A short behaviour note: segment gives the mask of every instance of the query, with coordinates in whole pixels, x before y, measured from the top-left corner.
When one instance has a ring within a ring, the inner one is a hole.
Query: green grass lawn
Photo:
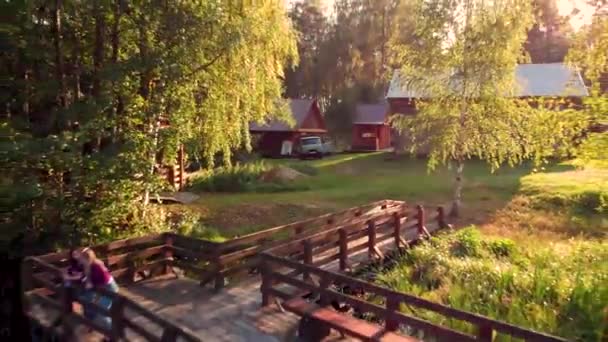
[[[492,174],[485,163],[470,160],[465,167],[464,206],[461,218],[454,222],[457,227],[476,226],[434,239],[429,243],[408,251],[394,268],[378,270],[377,282],[385,286],[424,297],[456,307],[535,329],[579,340],[597,340],[605,328],[603,318],[608,292],[608,169],[595,166],[576,170],[571,163],[555,163],[537,170],[528,165],[512,168],[505,167]],[[332,211],[384,199],[404,200],[412,204],[449,205],[452,195],[452,173],[445,167],[429,174],[424,160],[405,158],[392,159],[390,154],[376,153],[372,154],[345,154],[314,161],[282,160],[266,160],[267,166],[285,165],[297,169],[313,169],[315,175],[290,183],[287,192],[266,192],[254,187],[240,193],[218,193],[202,192],[200,200],[187,207],[202,216],[205,224],[216,238],[223,239]],[[470,332],[471,327],[446,320],[435,314],[418,310],[413,315]]]
[[[191,210],[201,214],[206,225],[211,226],[226,238],[320,214],[384,199],[403,200],[412,204],[449,205],[452,194],[453,179],[450,170],[442,168],[431,173],[427,172],[426,161],[407,157],[394,159],[387,153],[338,154],[319,160],[264,160],[269,165],[287,165],[295,168],[312,167],[317,170],[316,175],[295,181],[289,186],[301,190],[278,192],[264,192],[218,193],[202,192],[200,200],[188,206]],[[608,193],[608,169],[577,170],[566,164],[555,164],[538,173],[533,173],[532,167],[526,165],[515,168],[506,167],[492,174],[485,163],[478,161],[470,161],[465,165],[464,210],[460,223],[488,224],[496,220],[496,214],[512,207],[513,201],[518,205],[522,205],[521,197],[527,198],[524,205],[532,206],[537,199],[551,198],[550,203],[564,206],[570,200],[582,194],[589,197],[587,205],[593,205],[599,197],[598,192]],[[588,213],[594,220],[592,233],[603,232],[600,213]],[[537,210],[554,210],[542,207]]]

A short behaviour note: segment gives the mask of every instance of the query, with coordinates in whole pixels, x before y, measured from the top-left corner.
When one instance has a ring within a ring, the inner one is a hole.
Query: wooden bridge
[[[121,285],[120,294],[103,293],[114,298],[112,309],[103,313],[112,317],[113,327],[109,330],[85,318],[73,304],[78,301],[74,290],[59,286],[61,269],[66,266],[68,251],[27,258],[23,268],[27,314],[44,337],[56,336],[63,340],[94,340],[105,336],[111,340],[156,341],[276,341],[293,339],[297,330],[310,340],[325,340],[337,336],[331,334],[329,329],[356,340],[411,341],[432,336],[438,340],[489,341],[498,333],[526,340],[543,341],[563,341],[557,338],[383,288],[349,276],[361,265],[383,261],[386,254],[405,248],[441,229],[449,228],[441,207],[429,217],[422,206],[411,208],[404,202],[385,200],[335,213],[268,229],[222,243],[215,243],[169,233],[117,241],[93,247]],[[475,327],[474,334],[458,331],[399,312],[400,305],[407,305],[434,312],[447,318],[464,321]],[[361,320],[343,309],[375,315],[377,323]],[[84,326],[93,329],[94,334],[83,333]],[[371,302],[369,294],[382,300]]]

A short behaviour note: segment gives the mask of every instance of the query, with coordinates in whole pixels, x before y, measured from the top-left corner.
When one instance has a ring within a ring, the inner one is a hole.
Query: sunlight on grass
[[[608,191],[608,170],[594,169],[587,170],[578,170],[558,172],[532,174],[521,178],[522,187],[521,190],[526,193],[537,193],[548,192],[568,194],[577,193],[582,193],[588,191]]]
[[[404,157],[392,160],[387,153],[360,153],[336,155],[320,160],[301,161],[292,159],[264,160],[268,165],[282,165],[309,172],[310,176],[289,183],[284,192],[249,191],[223,194],[202,192],[200,200],[190,206],[201,211],[208,211],[210,224],[223,232],[227,229],[231,234],[241,234],[240,229],[247,232],[309,217],[315,214],[325,213],[384,199],[403,200],[411,204],[448,205],[452,196],[453,184],[452,171],[444,167],[428,174],[426,160]],[[567,164],[547,165],[547,171],[533,174],[531,165],[525,165],[514,168],[505,167],[492,174],[485,163],[471,159],[465,166],[465,183],[463,195],[465,207],[460,223],[483,223],[491,214],[508,206],[514,197],[524,195],[533,199],[532,204],[550,201],[553,207],[564,208],[574,203],[585,203],[592,208],[577,216],[577,220],[590,215],[600,215],[593,209],[599,206],[599,195],[593,195],[592,190],[605,189],[608,181],[607,170],[577,170]],[[592,230],[594,235],[601,231],[599,226]],[[583,222],[569,225],[579,227]],[[518,205],[517,212],[523,212]],[[523,208],[526,213],[532,209]],[[513,222],[514,227],[521,222]],[[514,213],[508,210],[505,215]]]
[[[352,161],[357,159],[373,157],[384,153],[382,152],[373,152],[371,153],[358,153],[337,155],[319,160],[313,162],[312,165],[319,168],[322,168],[330,166],[334,166],[343,163]]]

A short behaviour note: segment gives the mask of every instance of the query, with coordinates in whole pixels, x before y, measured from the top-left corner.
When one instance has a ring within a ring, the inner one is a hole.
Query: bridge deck
[[[122,289],[122,293],[153,312],[176,323],[190,330],[204,341],[258,341],[262,342],[283,341],[294,335],[298,322],[298,317],[289,313],[283,313],[277,309],[269,310],[261,308],[260,283],[257,277],[246,282],[233,286],[229,286],[218,293],[213,293],[210,289],[200,287],[197,281],[181,277],[177,279],[173,276],[165,276],[144,281]],[[142,316],[135,318],[147,326]],[[154,330],[153,325],[149,325],[150,331]]]
[[[262,309],[260,289],[261,281],[258,276],[228,286],[218,293],[206,288],[200,287],[198,281],[183,277],[176,278],[173,274],[139,282],[121,289],[121,293],[160,316],[170,320],[191,331],[203,341],[253,341],[257,342],[286,341],[294,341],[300,317],[294,314],[282,311],[275,305]],[[350,262],[361,262],[367,259],[367,250],[349,255]],[[378,244],[381,251],[387,252],[393,249],[393,244],[390,240]],[[354,341],[353,339],[340,337],[332,334],[326,341]],[[336,260],[322,267],[335,272],[338,268],[338,264]],[[161,334],[154,330],[154,325],[147,325],[152,333]],[[140,316],[134,319],[144,324],[145,318]],[[361,242],[366,240],[362,237]]]
[[[263,309],[261,304],[260,277],[254,276],[229,285],[217,293],[210,289],[200,286],[198,281],[181,276],[166,275],[142,281],[120,288],[120,293],[156,314],[177,324],[181,327],[191,332],[203,341],[263,342],[296,341],[296,334],[300,317],[294,314],[280,310],[275,304]],[[140,314],[126,312],[136,322],[145,326],[146,330],[160,337],[162,333],[159,326],[149,321]],[[53,322],[61,313],[47,307],[45,310],[37,310],[40,321]],[[102,337],[96,333],[88,334],[82,325],[77,331],[77,341],[99,341]],[[363,250],[349,255],[349,260],[355,263],[367,260],[367,251]],[[126,340],[131,341],[145,341],[145,339],[127,329]],[[393,249],[393,242],[385,241],[377,245],[382,252],[387,252]],[[333,334],[323,341],[356,341],[353,339],[341,337],[337,334]],[[334,271],[338,270],[338,260],[322,265],[322,268]],[[363,242],[366,238],[362,238],[355,243]],[[318,255],[321,257],[330,252]]]

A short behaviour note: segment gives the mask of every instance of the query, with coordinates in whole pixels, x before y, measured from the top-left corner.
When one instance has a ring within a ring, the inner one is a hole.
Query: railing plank
[[[222,246],[225,248],[229,248],[250,242],[252,242],[260,238],[264,238],[285,230],[292,230],[298,228],[300,229],[300,233],[308,229],[308,226],[327,226],[327,219],[333,219],[334,223],[331,225],[342,224],[345,219],[338,219],[338,217],[343,216],[347,217],[351,214],[353,219],[357,219],[356,212],[371,211],[386,205],[391,206],[406,205],[402,202],[394,202],[388,203],[384,200],[361,206],[347,209],[337,213],[329,213],[310,219],[303,220],[253,233],[228,241]]]
[[[142,327],[140,326],[136,323],[125,317],[124,321],[125,327],[133,331],[139,335],[143,337],[148,341],[155,342],[160,342],[160,338],[157,336],[146,330]]]

